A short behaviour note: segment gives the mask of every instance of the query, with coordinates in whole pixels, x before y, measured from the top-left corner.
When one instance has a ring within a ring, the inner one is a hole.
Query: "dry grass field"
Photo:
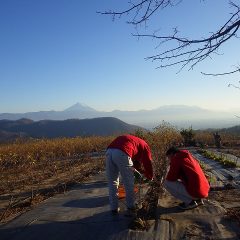
[[[85,180],[90,176],[95,174],[105,169],[105,150],[109,143],[113,140],[114,136],[107,137],[66,138],[50,140],[46,139],[31,140],[22,142],[18,141],[12,143],[0,145],[0,222],[3,223],[12,219],[16,216],[49,197],[55,194],[65,192],[74,184],[79,183]],[[134,134],[144,139],[149,143],[153,154],[155,175],[158,179],[162,179],[166,173],[167,165],[165,154],[166,151],[172,144],[179,145],[184,141],[178,129],[164,122],[162,124],[151,131],[138,130]],[[159,183],[153,183],[145,199],[146,203],[145,216],[151,216],[147,214],[157,207],[158,200],[163,194],[162,188]],[[214,144],[209,134],[204,133],[195,137],[208,145]],[[228,152],[232,150],[234,154],[239,156],[239,148],[233,148],[224,149]]]
[[[13,217],[20,212],[24,211],[28,208],[54,194],[65,191],[72,184],[83,181],[89,176],[95,174],[99,171],[104,169],[104,154],[101,154],[114,137],[90,137],[88,138],[57,139],[51,140],[43,139],[24,142],[17,142],[10,144],[0,144],[0,221],[3,222]]]

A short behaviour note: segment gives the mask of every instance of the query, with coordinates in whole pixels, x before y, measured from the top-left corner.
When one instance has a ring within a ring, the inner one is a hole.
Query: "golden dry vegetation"
[[[114,136],[104,137],[96,137],[58,138],[60,139],[39,139],[24,141],[17,141],[13,143],[4,144],[0,144],[0,198],[1,202],[0,207],[0,222],[6,221],[16,214],[37,203],[56,193],[65,191],[70,185],[83,181],[89,176],[97,173],[105,168],[105,150],[108,145],[114,138]],[[172,145],[182,146],[183,139],[179,130],[164,121],[163,123],[151,131],[146,131],[141,129],[136,131],[135,135],[147,141],[151,147],[154,163],[154,172],[158,179],[163,179],[168,165],[165,155],[166,150]],[[153,182],[145,199],[146,212],[150,212],[156,207],[157,201],[162,193],[161,181]],[[214,142],[212,134],[207,132],[196,132],[195,140],[209,146],[213,146]],[[233,143],[234,141],[228,136],[222,136],[223,141]]]
[[[24,190],[29,185],[39,184],[44,180],[54,176],[56,177],[63,172],[67,172],[72,176],[72,172],[77,165],[85,165],[89,160],[89,153],[94,152],[98,152],[104,150],[109,142],[111,141],[112,137],[91,137],[89,138],[68,138],[49,140],[45,139],[39,140],[35,140],[24,142],[16,142],[12,144],[0,145],[0,168],[1,172],[0,185],[0,194],[10,193],[10,192],[21,189]]]
[[[18,211],[22,208],[22,204],[29,206],[35,202],[42,200],[56,192],[64,192],[69,185],[83,180],[90,175],[104,169],[104,151],[109,143],[112,141],[113,137],[89,137],[87,138],[65,138],[49,140],[48,139],[34,140],[24,142],[18,141],[14,143],[0,145],[0,198],[1,202],[0,207],[0,221],[6,219],[8,215],[12,215],[10,210],[7,214],[7,210],[11,209]]]

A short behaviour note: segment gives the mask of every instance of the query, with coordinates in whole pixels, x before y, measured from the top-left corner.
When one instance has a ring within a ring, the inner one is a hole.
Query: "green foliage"
[[[199,153],[207,158],[217,161],[226,167],[237,167],[237,163],[234,161],[230,159],[227,159],[225,155],[220,155],[220,156],[215,154],[212,152],[205,150],[202,149],[198,150],[198,152]]]
[[[198,161],[200,166],[201,166],[202,170],[205,171],[206,171],[206,164],[204,162],[200,161]]]
[[[182,129],[180,132],[180,133],[182,136],[184,140],[184,145],[186,146],[190,146],[195,145],[195,140],[193,139],[195,134],[191,126],[190,128],[186,129]]]

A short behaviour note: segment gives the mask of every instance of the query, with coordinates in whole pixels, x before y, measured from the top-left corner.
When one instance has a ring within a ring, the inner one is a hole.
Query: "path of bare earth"
[[[36,240],[41,239],[54,239],[59,240],[64,239],[105,240],[110,239],[133,240],[131,239],[146,240],[159,240],[206,239],[240,239],[240,224],[238,216],[240,208],[240,188],[239,169],[225,169],[219,164],[211,160],[205,158],[193,151],[192,151],[195,156],[206,164],[207,171],[215,180],[213,183],[214,191],[211,191],[208,199],[203,206],[187,211],[181,211],[177,206],[179,202],[173,198],[166,192],[159,200],[159,205],[156,212],[156,219],[149,220],[150,228],[146,231],[133,230],[129,229],[129,225],[133,219],[124,217],[125,206],[122,200],[120,204],[122,210],[118,216],[112,216],[109,211],[108,200],[108,190],[104,171],[85,183],[74,186],[70,191],[50,198],[14,220],[0,227],[0,240],[10,240],[32,239]],[[235,188],[231,189],[225,189],[226,184],[230,184]]]

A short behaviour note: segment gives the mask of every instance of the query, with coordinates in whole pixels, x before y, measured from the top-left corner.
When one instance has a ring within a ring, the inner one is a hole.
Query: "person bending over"
[[[121,175],[126,194],[126,204],[128,209],[125,215],[128,216],[133,216],[136,210],[135,205],[134,182],[134,168],[143,174],[144,174],[147,179],[152,180],[153,176],[152,159],[151,152],[149,147],[147,143],[142,139],[132,135],[123,135],[118,137],[107,147],[106,158],[106,172],[108,181],[109,191],[109,197],[110,207],[113,214],[117,214],[121,210],[118,206],[118,195],[117,195],[119,183],[119,176]]]
[[[176,198],[183,202],[179,205],[180,208],[185,210],[194,208],[200,205],[204,204],[203,199],[208,197],[210,187],[208,181],[201,168],[198,162],[191,154],[188,150],[180,150],[176,147],[172,147],[167,150],[166,155],[170,161],[170,167],[165,180],[164,186],[168,192]]]

